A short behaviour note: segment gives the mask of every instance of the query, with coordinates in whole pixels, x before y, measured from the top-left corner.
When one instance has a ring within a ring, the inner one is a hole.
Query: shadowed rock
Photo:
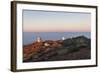
[[[49,40],[38,43],[35,43],[34,41],[34,43],[23,47],[24,53],[23,62],[30,62],[45,61],[49,61],[64,60],[71,60],[86,59],[90,59],[91,55],[90,54],[91,46],[90,48],[91,44],[90,46],[91,42],[91,40],[83,36],[77,36],[79,37],[70,38],[63,40],[59,40],[55,41]]]

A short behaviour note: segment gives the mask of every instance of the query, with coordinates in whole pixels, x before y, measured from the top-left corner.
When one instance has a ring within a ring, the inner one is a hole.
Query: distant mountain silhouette
[[[86,36],[80,36],[76,37],[70,38],[64,40],[60,40],[52,41],[54,40],[49,40],[38,42],[37,41],[32,43],[33,44],[25,45],[23,47],[23,62],[32,62],[47,61],[52,61],[67,60],[73,60],[86,59],[90,59],[91,57],[90,50],[91,52],[91,41],[90,39],[85,37]]]

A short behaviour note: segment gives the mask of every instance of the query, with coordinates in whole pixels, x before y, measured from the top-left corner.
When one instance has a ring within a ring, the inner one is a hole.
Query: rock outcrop
[[[45,61],[54,61],[58,60],[56,61],[61,60],[71,60],[86,59],[90,59],[91,57],[90,51],[91,49],[91,40],[83,36],[79,36],[79,37],[70,38],[63,40],[55,40],[57,41],[48,40],[39,42],[35,42],[29,45],[27,45],[23,46],[23,62],[30,62]]]

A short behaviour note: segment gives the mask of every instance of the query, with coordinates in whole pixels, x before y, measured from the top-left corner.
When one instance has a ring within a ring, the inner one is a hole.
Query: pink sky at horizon
[[[23,31],[26,32],[90,32],[91,29],[86,28],[84,29],[77,29],[71,30],[73,29],[67,29],[65,30],[61,29],[57,30],[56,28],[54,29],[49,30],[47,29],[41,29],[37,28],[40,30],[33,29],[35,30],[28,29]]]
[[[24,13],[23,16],[23,31],[26,32],[90,32],[91,30],[91,14],[87,13],[77,13],[65,12],[67,13],[60,12],[56,13],[58,12],[52,12],[36,11],[32,11],[26,10],[22,13]]]

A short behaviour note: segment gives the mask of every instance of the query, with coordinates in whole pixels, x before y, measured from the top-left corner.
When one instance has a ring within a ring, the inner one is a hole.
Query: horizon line
[[[90,31],[21,31],[24,32],[38,32],[36,33],[41,32],[92,32]]]

